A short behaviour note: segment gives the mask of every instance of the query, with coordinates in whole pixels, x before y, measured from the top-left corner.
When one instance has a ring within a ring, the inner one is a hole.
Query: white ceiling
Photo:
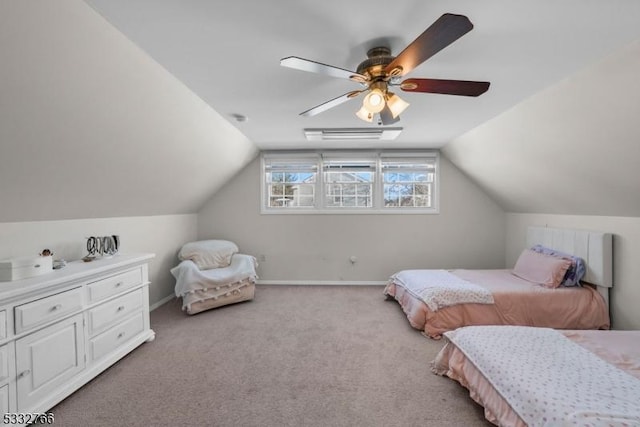
[[[300,148],[365,148],[378,147],[439,148],[529,97],[640,37],[640,2],[631,0],[533,0],[525,1],[487,0],[426,1],[422,0],[390,1],[296,0],[272,2],[261,0],[222,1],[188,0],[86,0],[105,18],[218,112],[228,119],[261,149]],[[492,85],[487,93],[477,98],[411,93],[401,94],[412,105],[402,115],[403,134],[394,142],[336,142],[310,143],[303,138],[304,127],[355,127],[372,126],[354,117],[360,101],[354,100],[314,117],[299,117],[300,112],[358,87],[352,82],[285,68],[279,65],[280,58],[293,55],[352,70],[364,59],[368,48],[386,43],[396,55],[445,12],[467,15],[475,26],[473,30],[411,72],[407,77],[423,77],[490,81]],[[233,114],[247,115],[249,120],[240,124],[233,120]]]

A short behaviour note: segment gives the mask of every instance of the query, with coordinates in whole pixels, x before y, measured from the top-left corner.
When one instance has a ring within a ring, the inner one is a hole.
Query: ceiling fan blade
[[[400,84],[400,88],[404,91],[411,92],[418,92],[454,95],[469,96],[476,97],[486,92],[490,86],[490,82],[455,80],[429,79],[416,78],[414,79],[406,79]]]
[[[313,61],[302,58],[292,56],[281,59],[280,65],[298,70],[317,73],[333,77],[348,79],[361,83],[368,81],[368,77],[365,76],[352,71]]]
[[[472,29],[473,25],[465,15],[444,14],[437,20],[409,45],[385,68],[385,72],[390,73],[396,68],[401,67],[399,72],[393,73],[396,75],[404,75],[408,73],[423,62],[461,37]]]
[[[341,104],[359,95],[362,91],[352,91],[340,96],[318,105],[299,114],[302,116],[309,117],[314,116]]]

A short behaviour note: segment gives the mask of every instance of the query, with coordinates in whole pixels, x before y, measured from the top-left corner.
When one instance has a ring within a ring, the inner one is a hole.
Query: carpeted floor
[[[179,300],[174,300],[151,313],[151,324],[157,335],[155,341],[143,345],[51,410],[59,426],[419,426],[487,426],[482,409],[469,398],[467,391],[452,380],[431,374],[429,364],[443,343],[428,339],[412,328],[396,302],[384,299],[381,286],[257,286],[255,300],[188,316],[181,312]]]

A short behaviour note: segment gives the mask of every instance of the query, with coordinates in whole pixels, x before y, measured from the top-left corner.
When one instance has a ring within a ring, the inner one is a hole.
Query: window
[[[373,188],[375,176],[376,164],[374,160],[361,160],[335,159],[327,158],[323,163],[325,196],[325,200],[324,206],[328,208],[369,208],[373,207]]]
[[[317,165],[317,160],[314,158],[309,159],[301,158],[268,158],[264,160],[264,173],[267,189],[267,207],[270,209],[295,209],[314,208],[315,204]]]
[[[321,153],[289,153],[271,152],[262,154],[262,213],[437,213],[437,186],[438,154],[433,152],[351,152],[330,151]]]
[[[385,208],[403,207],[426,208],[431,208],[433,203],[432,190],[435,178],[435,163],[427,159],[386,159],[382,158],[382,166],[384,205]]]

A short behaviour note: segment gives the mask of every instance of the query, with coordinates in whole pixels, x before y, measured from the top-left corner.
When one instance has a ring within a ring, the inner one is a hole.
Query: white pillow
[[[239,250],[236,244],[232,242],[224,240],[205,240],[203,241],[189,242],[182,247],[178,255],[180,260],[190,260],[194,262],[200,270],[204,270],[216,268],[226,267],[230,265],[232,255],[238,252]]]

